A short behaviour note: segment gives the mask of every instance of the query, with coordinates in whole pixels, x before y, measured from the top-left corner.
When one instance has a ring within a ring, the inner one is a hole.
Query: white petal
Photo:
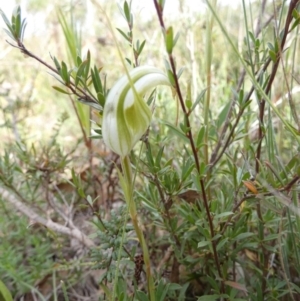
[[[105,144],[112,150],[123,157],[128,154],[147,129],[151,120],[151,111],[145,103],[142,97],[146,92],[147,90],[151,89],[160,84],[170,85],[168,78],[162,71],[156,68],[147,66],[141,66],[130,71],[130,81],[126,75],[119,79],[111,89],[107,97],[104,108],[102,126],[102,133]],[[133,83],[135,91],[131,88]]]

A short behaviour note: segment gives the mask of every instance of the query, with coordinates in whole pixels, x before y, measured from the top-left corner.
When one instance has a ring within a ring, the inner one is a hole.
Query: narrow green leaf
[[[175,79],[173,74],[171,70],[168,70],[167,73],[168,78],[172,86],[175,86]]]
[[[103,111],[103,107],[99,104],[95,102],[86,101],[85,99],[78,98],[78,101],[83,104],[86,105],[87,105],[99,111]]]
[[[120,33],[127,41],[131,43],[131,38],[127,36],[128,35],[124,33],[121,29],[117,28],[116,28]]]
[[[76,188],[78,185],[78,179],[75,173],[75,171],[72,167],[71,173],[72,177],[72,181],[74,184]]]
[[[20,6],[18,6],[16,10],[15,21],[15,34],[17,38],[20,38],[21,34],[21,13]]]
[[[238,102],[241,107],[244,101],[244,91],[245,90],[241,89],[238,96]]]
[[[14,13],[11,18],[11,25],[13,32],[14,35],[15,33],[15,18]]]
[[[291,31],[298,26],[300,22],[300,18],[299,18],[295,20],[292,26],[290,31]]]
[[[227,102],[227,103],[223,108],[220,113],[217,119],[217,128],[221,128],[223,126],[228,114],[230,108],[232,103],[231,102]]]
[[[60,72],[61,76],[64,81],[66,85],[69,85],[70,81],[70,77],[68,71],[66,63],[63,60],[61,64],[61,68]]]
[[[204,136],[205,135],[206,127],[204,126],[202,126],[199,131],[197,137],[196,145],[197,149],[200,149],[202,145]]]
[[[166,49],[168,54],[171,54],[173,49],[173,29],[174,28],[170,27],[166,30]]]
[[[89,49],[87,52],[87,59],[86,57],[87,64],[86,68],[84,70],[84,78],[85,82],[87,81],[89,73],[90,67],[91,57]]]
[[[138,56],[139,55],[140,55],[145,45],[146,41],[145,39],[137,49]]]
[[[60,74],[61,66],[55,56],[54,58],[53,56],[53,60],[55,64],[57,70]]]
[[[149,301],[148,297],[144,292],[140,291],[136,291],[136,296],[139,301]]]
[[[9,291],[3,282],[0,279],[0,300],[7,301],[13,301],[13,299]]]
[[[80,66],[82,64],[82,60],[80,56],[78,54],[77,56],[77,60],[76,63],[77,61],[77,66]]]
[[[175,38],[173,40],[173,49],[175,47],[180,35],[179,31],[175,36]]]
[[[253,43],[255,43],[255,39],[256,39],[254,35],[251,31],[248,31],[249,35],[249,36],[251,39]]]
[[[227,238],[223,239],[218,243],[216,248],[218,252],[219,251],[222,250],[224,246],[228,241],[229,239],[226,237]]]
[[[269,49],[275,51],[274,47],[272,43],[268,42],[267,45]]]
[[[8,30],[4,28],[4,30],[11,39],[15,40],[15,39],[14,35],[11,33],[12,32]]]
[[[177,74],[177,78],[179,79],[184,71],[186,69],[183,67],[181,68],[180,68]]]
[[[204,91],[203,89],[197,97],[196,100],[193,105],[190,111],[191,112],[193,111],[202,99],[203,99],[207,89],[204,89]]]
[[[190,99],[186,99],[185,102],[185,104],[188,110],[192,107],[192,101]]]
[[[292,158],[285,167],[285,172],[286,174],[290,173],[290,172],[295,166],[299,165],[299,158],[298,154]],[[282,174],[281,177],[283,177]]]
[[[131,24],[131,15],[129,6],[126,0],[124,3],[124,6],[123,7],[125,16],[128,23]]]
[[[96,92],[99,93],[99,92],[103,93],[103,89],[101,81],[98,70],[96,66],[95,65],[93,69],[91,69],[91,74],[94,87]]]
[[[256,39],[255,43],[255,47],[257,51],[258,50],[261,44],[260,40],[258,39]]]
[[[65,301],[69,301],[69,298],[67,293],[67,289],[64,281],[62,280],[60,280],[61,285],[62,287],[65,300]]]
[[[200,165],[200,172],[199,170],[200,177],[201,177],[205,176],[206,172],[206,167],[204,162],[201,162]]]
[[[155,160],[155,166],[159,168],[160,168],[161,159],[163,154],[164,148],[165,147],[162,147],[160,148]]]
[[[78,195],[83,198],[87,197],[86,196],[84,191],[82,187],[79,187],[77,190]]]
[[[23,41],[26,27],[27,26],[26,19],[23,19],[21,27],[20,40]]]
[[[103,107],[104,107],[105,101],[105,96],[100,92],[98,93],[97,94],[97,98],[99,102],[99,104]]]
[[[76,64],[77,60],[77,56],[81,56],[80,52],[81,48],[81,44],[80,33],[78,33],[77,29],[74,24],[74,22],[68,22],[66,18],[66,16],[59,8],[57,12],[58,16],[59,22],[63,30],[64,36],[67,44],[67,48],[69,56],[74,64]]]
[[[61,79],[61,77],[60,77],[56,74],[51,73],[47,72],[53,77],[57,80],[57,81],[63,85],[65,85],[65,81],[64,83]]]
[[[269,55],[271,59],[274,63],[277,61],[277,56],[275,52],[271,50],[269,50]]]
[[[300,16],[299,17],[299,12],[295,9],[293,9],[292,14],[292,16],[296,19],[298,19]]]
[[[190,162],[189,162],[188,166],[182,170],[182,174],[181,179],[183,183],[186,181],[195,167],[195,164]]]
[[[211,242],[209,241],[203,241],[198,243],[198,248],[202,248],[207,246],[211,244]]]
[[[61,88],[56,86],[53,86],[51,87],[61,93],[69,95],[73,94],[72,93],[64,90],[64,89]]]
[[[91,196],[89,195],[87,195],[86,199],[90,206],[93,206],[94,201],[93,200]]]
[[[155,170],[155,167],[154,158],[153,158],[151,146],[149,144],[149,148],[148,146],[146,154],[148,164],[150,169],[152,169],[153,172],[155,172],[154,168]]]
[[[129,64],[130,66],[134,66],[131,61],[130,59],[126,58],[125,59]]]
[[[229,211],[227,212],[223,212],[214,216],[214,220],[218,220],[223,218],[226,217],[230,216],[234,214],[234,213]]]
[[[80,79],[84,79],[83,78],[82,76],[84,72],[87,65],[88,65],[88,61],[86,60],[82,62],[77,71],[75,81],[75,87],[77,87],[80,80]]]
[[[191,109],[193,104],[191,98],[192,100],[192,91],[191,84],[189,81],[187,88],[185,103],[186,106],[189,111]],[[178,75],[177,76],[178,78]]]
[[[112,298],[111,289],[109,288],[105,285],[104,286],[105,281],[101,281],[99,285],[101,288],[105,293],[108,299],[108,300],[112,300]],[[105,275],[104,273],[103,278],[108,276],[107,274]],[[144,300],[141,300],[141,301],[145,301]],[[147,301],[149,300],[145,300],[146,301]]]
[[[8,19],[2,10],[0,8],[0,13],[2,18],[6,25],[9,29],[12,29],[10,21]]]
[[[254,233],[250,232],[246,232],[242,233],[238,235],[235,237],[234,236],[234,240],[237,240],[235,241],[243,239],[248,238],[254,235]]]
[[[157,287],[155,296],[155,300],[158,301],[164,301],[167,293],[168,291],[168,284],[165,284],[162,279],[161,279]]]
[[[168,127],[169,127],[170,130],[180,138],[186,142],[187,142],[188,144],[189,140],[185,134],[177,127],[167,122],[162,122]]]

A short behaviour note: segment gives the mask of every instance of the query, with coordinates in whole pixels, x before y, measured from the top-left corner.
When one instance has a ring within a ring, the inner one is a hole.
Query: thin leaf
[[[137,49],[138,55],[140,55],[145,45],[146,41],[145,39]]]
[[[131,24],[131,15],[129,6],[126,0],[124,3],[124,6],[123,7],[125,16],[128,23]]]
[[[0,8],[0,13],[3,20],[7,26],[11,29],[12,29],[11,24],[9,20],[1,9]]]
[[[98,94],[97,92],[97,97],[99,104],[103,107],[104,107],[105,101],[105,97],[100,91]]]
[[[56,86],[53,86],[51,87],[61,93],[69,95],[73,94],[72,93],[64,90],[64,89],[61,88]]]
[[[20,40],[23,41],[26,27],[27,26],[26,19],[23,19],[21,28],[22,28],[20,36]]]
[[[124,33],[121,29],[117,28],[116,28],[125,39],[129,42],[131,42],[131,38],[127,36],[128,35]]]
[[[55,64],[57,70],[59,73],[61,69],[61,65],[60,64],[56,58],[57,57],[53,57],[53,60]]]
[[[13,301],[13,299],[9,291],[2,281],[0,279],[0,300],[7,301]]]
[[[85,81],[87,81],[89,73],[90,67],[91,57],[89,49],[87,52],[87,60],[86,58],[87,62],[87,65],[85,69],[84,76]]]
[[[79,82],[82,77],[82,73],[83,74],[88,63],[88,61],[86,60],[82,62],[77,71],[75,81],[75,87],[77,87]]]
[[[70,77],[68,71],[66,63],[63,60],[61,64],[62,67],[60,71],[61,76],[64,81],[66,85],[69,85],[70,81]]]
[[[168,54],[171,54],[173,49],[173,29],[174,28],[170,27],[166,30],[166,49]]]
[[[181,68],[180,68],[177,74],[177,78],[179,79],[184,71],[186,69],[183,67]]]
[[[11,33],[12,32],[4,28],[3,30],[4,30],[11,39],[15,40],[15,38],[13,34]]]
[[[177,127],[167,122],[163,122],[168,128],[180,138],[186,142],[187,144],[189,141],[189,140],[185,134]]]
[[[196,100],[193,105],[190,111],[191,112],[192,112],[203,98],[205,94],[207,89],[205,89],[201,91],[199,95],[198,95]]]
[[[83,104],[87,105],[99,111],[103,111],[103,107],[99,104],[95,102],[90,102],[80,98],[78,98],[78,101]]]

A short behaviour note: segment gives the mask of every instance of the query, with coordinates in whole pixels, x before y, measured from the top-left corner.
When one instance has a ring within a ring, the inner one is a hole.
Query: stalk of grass
[[[81,57],[81,40],[80,33],[76,30],[72,15],[72,10],[71,13],[71,22],[68,22],[62,11],[58,8],[57,13],[59,22],[63,31],[66,42],[68,53],[70,63],[77,67],[78,65],[77,56]],[[91,131],[91,107],[84,104],[78,101],[74,101],[74,99],[70,96],[69,96],[78,119],[85,143],[85,145],[90,149],[91,141],[90,137]]]
[[[132,175],[131,163],[128,156],[121,159],[123,175],[119,172],[120,183],[123,190],[125,199],[128,206],[129,211],[133,225],[142,248],[142,249],[146,271],[148,287],[149,296],[151,301],[155,301],[155,291],[153,278],[151,272],[151,266],[149,253],[147,245],[142,231],[139,225],[137,209],[136,208],[136,204],[133,197],[134,189],[134,183]]]
[[[205,54],[206,76],[206,84],[207,88],[203,111],[204,119],[204,125],[206,129],[204,136],[204,160],[206,167],[209,162],[209,137],[208,139],[209,133],[210,124],[209,115],[210,111],[211,91],[211,83],[212,61],[213,54],[212,41],[213,17],[211,13],[208,13],[206,23],[206,41]],[[209,200],[211,197],[209,187],[207,193]],[[207,176],[208,183],[210,179],[210,174],[208,171]],[[217,0],[214,0],[212,4],[215,7],[217,3]]]
[[[144,262],[146,267],[147,284],[150,301],[155,301],[155,290],[153,278],[151,273],[151,269],[150,258],[148,248],[142,231],[139,225],[137,211],[135,202],[133,198],[134,188],[134,181],[132,175],[131,165],[129,157],[125,156],[126,157],[122,158],[121,157],[122,173],[118,170],[119,177],[121,186],[123,191],[125,200],[128,207],[129,213],[135,230],[142,249]],[[117,49],[118,55],[123,66],[125,72],[127,76],[132,90],[135,95],[137,95],[137,93],[126,66],[125,60],[121,52],[120,47],[115,34],[113,27],[109,18],[105,12],[100,4],[93,1],[95,5],[99,7],[103,13],[107,21],[107,23],[112,34],[115,45]],[[113,292],[113,296],[115,295],[116,285]],[[122,242],[120,247],[122,247]],[[114,280],[117,281],[117,279]]]
[[[61,284],[63,292],[63,293],[65,300],[65,301],[69,301],[69,300],[67,292],[66,286],[64,282],[64,281],[61,280],[61,282],[60,280]]]
[[[53,291],[54,301],[57,301],[57,295],[56,280],[56,273],[55,268],[52,273],[52,285]]]

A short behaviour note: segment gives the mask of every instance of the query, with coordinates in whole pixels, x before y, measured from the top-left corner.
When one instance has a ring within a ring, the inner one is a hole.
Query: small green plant
[[[300,226],[298,203],[300,173],[298,104],[292,88],[300,83],[295,66],[299,63],[298,53],[299,3],[294,0],[280,5],[274,10],[271,18],[266,20],[266,14],[271,9],[265,2],[261,5],[243,3],[238,14],[233,9],[223,13],[217,1],[206,1],[206,18],[199,28],[199,15],[195,15],[195,23],[188,23],[183,16],[173,21],[168,19],[166,13],[166,0],[153,0],[156,13],[156,25],[150,29],[160,28],[164,60],[155,59],[159,68],[145,65],[148,40],[139,38],[131,2],[124,1],[119,8],[128,28],[114,28],[114,21],[99,4],[93,6],[104,16],[123,75],[115,84],[110,84],[110,74],[104,77],[103,68],[92,64],[92,53],[88,50],[84,58],[81,54],[79,39],[60,10],[59,18],[72,60],[68,63],[52,55],[53,65],[48,64],[26,48],[23,39],[26,22],[22,19],[20,6],[15,10],[10,20],[0,11],[7,27],[6,32],[15,43],[11,45],[48,68],[60,84],[52,88],[80,102],[75,105],[86,146],[89,150],[89,165],[83,174],[71,167],[73,151],[65,154],[57,144],[55,134],[49,145],[38,154],[34,146],[29,150],[25,143],[17,145],[12,152],[19,156],[15,162],[8,153],[1,158],[0,179],[4,195],[15,208],[46,228],[51,234],[51,239],[41,243],[38,236],[32,236],[40,247],[35,256],[42,261],[55,244],[59,244],[63,253],[63,243],[57,233],[65,234],[80,243],[80,260],[66,261],[60,267],[70,272],[79,267],[80,271],[100,272],[92,275],[98,290],[95,294],[97,300],[137,300],[141,301],[172,300],[297,300],[300,292],[299,234]],[[0,263],[10,290],[12,281],[16,286],[13,291],[22,291],[21,285],[34,286],[33,280],[37,275],[27,279],[25,274],[10,274],[4,259]],[[71,171],[64,184],[68,183],[76,202],[60,188],[62,183],[54,184],[58,195],[52,201],[49,188],[60,172]],[[91,138],[102,141],[108,150],[108,155],[99,156],[96,166],[91,161],[98,156],[92,151]],[[33,202],[39,194],[44,195],[38,203],[38,209],[52,208],[49,215],[37,216]],[[243,30],[238,34],[223,16],[232,13]],[[75,281],[68,280],[62,287],[64,298],[69,299]],[[90,108],[96,111],[99,119],[94,122],[94,135],[90,137]],[[54,299],[59,291],[55,279],[52,286]],[[190,41],[185,46],[179,27]],[[90,225],[82,226],[84,219],[90,220]],[[88,215],[79,222],[75,224],[76,218]],[[31,263],[34,272],[39,273],[39,269]],[[121,47],[120,38],[128,48]],[[67,116],[62,116],[59,122],[63,123]],[[8,191],[13,193],[14,199],[8,196]],[[16,182],[23,183],[17,190]],[[271,28],[271,19],[275,25]]]

